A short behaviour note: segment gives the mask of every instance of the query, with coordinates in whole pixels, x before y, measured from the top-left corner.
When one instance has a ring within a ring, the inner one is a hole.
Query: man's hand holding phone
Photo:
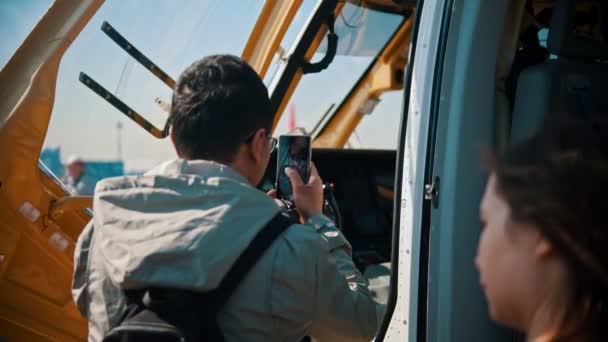
[[[298,171],[288,166],[285,171],[292,184],[295,206],[305,221],[313,216],[322,214],[323,202],[323,190],[322,181],[314,164],[311,162],[309,182],[305,185]]]

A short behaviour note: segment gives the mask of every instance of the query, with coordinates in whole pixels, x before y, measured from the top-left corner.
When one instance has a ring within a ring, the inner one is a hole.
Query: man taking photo
[[[126,176],[107,179],[97,183],[94,199],[94,217],[79,238],[76,251],[73,296],[81,313],[89,320],[89,341],[101,341],[109,330],[119,325],[126,311],[125,291],[144,288],[184,289],[202,293],[214,290],[255,236],[280,210],[271,197],[255,188],[263,177],[276,142],[271,136],[273,117],[266,87],[255,71],[239,58],[227,55],[216,55],[199,60],[186,69],[177,81],[173,96],[170,116],[171,138],[179,159],[168,161],[140,176]],[[292,224],[274,241],[241,282],[217,315],[217,324],[227,341],[299,341],[306,335],[324,341],[370,341],[374,336],[382,318],[379,309],[370,296],[366,281],[352,262],[350,245],[331,221],[322,214],[322,182],[313,164],[309,184],[304,184],[295,170],[287,171],[293,186],[295,203],[306,224]]]

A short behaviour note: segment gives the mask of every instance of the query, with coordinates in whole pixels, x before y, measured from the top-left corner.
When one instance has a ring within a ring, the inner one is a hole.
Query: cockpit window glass
[[[374,109],[372,113],[365,115],[351,136],[345,147],[346,148],[396,150],[398,145],[399,124],[402,112],[403,105],[403,91],[392,91],[381,94],[379,102]]]
[[[378,55],[399,27],[403,20],[403,16],[374,10],[358,6],[349,2],[344,5],[341,15],[336,18],[335,27],[336,33],[339,37],[337,54],[328,68],[319,73],[305,75],[300,82],[283,113],[274,134],[283,134],[296,129],[310,133],[319,121],[332,105],[335,110]],[[326,53],[327,43],[324,39],[313,57],[312,62],[320,61]],[[393,106],[384,110],[400,114],[401,102],[390,101]],[[395,126],[398,122],[393,122],[389,124]]]
[[[275,55],[264,78],[264,83],[269,87],[275,78],[280,67],[287,59],[288,52],[296,41],[297,36],[304,27],[315,6],[320,0],[303,0],[301,5],[296,14],[296,15],[290,24],[281,42],[279,52],[275,54]]]
[[[102,23],[106,21],[149,59],[174,79],[189,65],[196,60],[211,54],[227,54],[241,55],[250,34],[264,5],[264,0],[162,0],[151,2],[147,0],[110,0],[105,2],[69,48],[61,62],[57,83],[55,103],[41,159],[60,177],[63,173],[62,164],[73,155],[81,159],[88,165],[100,164],[100,168],[110,170],[106,176],[102,171],[99,177],[115,175],[116,163],[122,164],[123,173],[141,173],[165,160],[176,157],[168,137],[162,140],[155,138],[79,81],[79,73],[84,72],[98,83],[156,126],[162,129],[169,114],[162,107],[170,104],[172,90],[130,56],[101,30]]]

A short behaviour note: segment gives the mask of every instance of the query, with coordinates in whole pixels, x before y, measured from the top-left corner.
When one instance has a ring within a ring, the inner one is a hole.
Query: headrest
[[[554,7],[547,43],[547,49],[553,54],[563,57],[576,59],[595,60],[608,60],[608,43],[593,40],[575,35],[575,31],[576,21],[575,22],[576,13],[575,0],[557,0]]]

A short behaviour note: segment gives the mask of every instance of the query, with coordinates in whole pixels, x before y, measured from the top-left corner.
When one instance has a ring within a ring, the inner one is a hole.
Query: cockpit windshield
[[[171,102],[171,89],[131,57],[101,30],[104,20],[171,77],[176,80],[182,70],[194,61],[206,55],[221,53],[240,55],[264,5],[264,0],[179,0],[179,6],[172,0],[154,1],[154,6],[148,0],[108,0],[101,7],[69,48],[62,60],[56,86],[56,99],[41,159],[58,177],[63,174],[62,162],[74,155],[88,161],[97,161],[101,164],[116,160],[124,165],[124,172],[128,173],[144,171],[165,160],[175,158],[175,154],[168,139],[156,139],[79,81],[79,73],[84,72],[106,89],[158,127],[163,127],[168,115],[164,108]]]
[[[171,98],[171,89],[127,53],[128,47],[117,45],[101,27],[105,21],[174,80],[186,66],[203,56],[220,53],[241,54],[264,6],[264,0],[183,0],[176,6],[174,1],[158,1],[152,6],[145,0],[108,0],[97,12],[70,47],[62,59],[57,80],[55,103],[41,159],[57,176],[62,177],[64,162],[72,155],[88,161],[88,165],[104,164],[121,165],[119,173],[136,173],[144,171],[165,160],[176,158],[169,139],[156,139],[97,94],[79,81],[79,74],[83,72],[157,127],[162,129],[166,121]],[[323,114],[346,98],[353,86],[370,66],[405,19],[402,15],[371,9],[353,2],[346,2],[335,20],[335,31],[339,38],[337,54],[327,69],[319,73],[304,76],[295,91],[275,132],[276,136],[298,127],[309,133],[322,122]],[[308,18],[320,2],[316,0],[303,0],[281,43],[281,49],[287,50],[298,43],[299,32],[306,28]],[[282,77],[280,66],[289,54],[277,54],[264,80],[272,92],[272,82]],[[326,52],[327,43],[323,40],[313,57],[312,62],[322,59]],[[389,111],[399,112],[400,101],[389,101],[384,107],[390,107]],[[100,177],[114,175],[101,172]]]
[[[310,134],[320,124],[325,113],[336,108],[362,76],[398,29],[404,20],[404,16],[363,7],[347,2],[335,22],[335,31],[339,38],[337,53],[333,61],[328,68],[318,73],[305,75],[300,82],[289,102],[274,133],[282,134],[296,129]],[[327,37],[319,46],[313,58],[312,63],[325,57],[327,47]],[[392,101],[395,105],[394,111],[399,112],[401,103],[398,101]]]

